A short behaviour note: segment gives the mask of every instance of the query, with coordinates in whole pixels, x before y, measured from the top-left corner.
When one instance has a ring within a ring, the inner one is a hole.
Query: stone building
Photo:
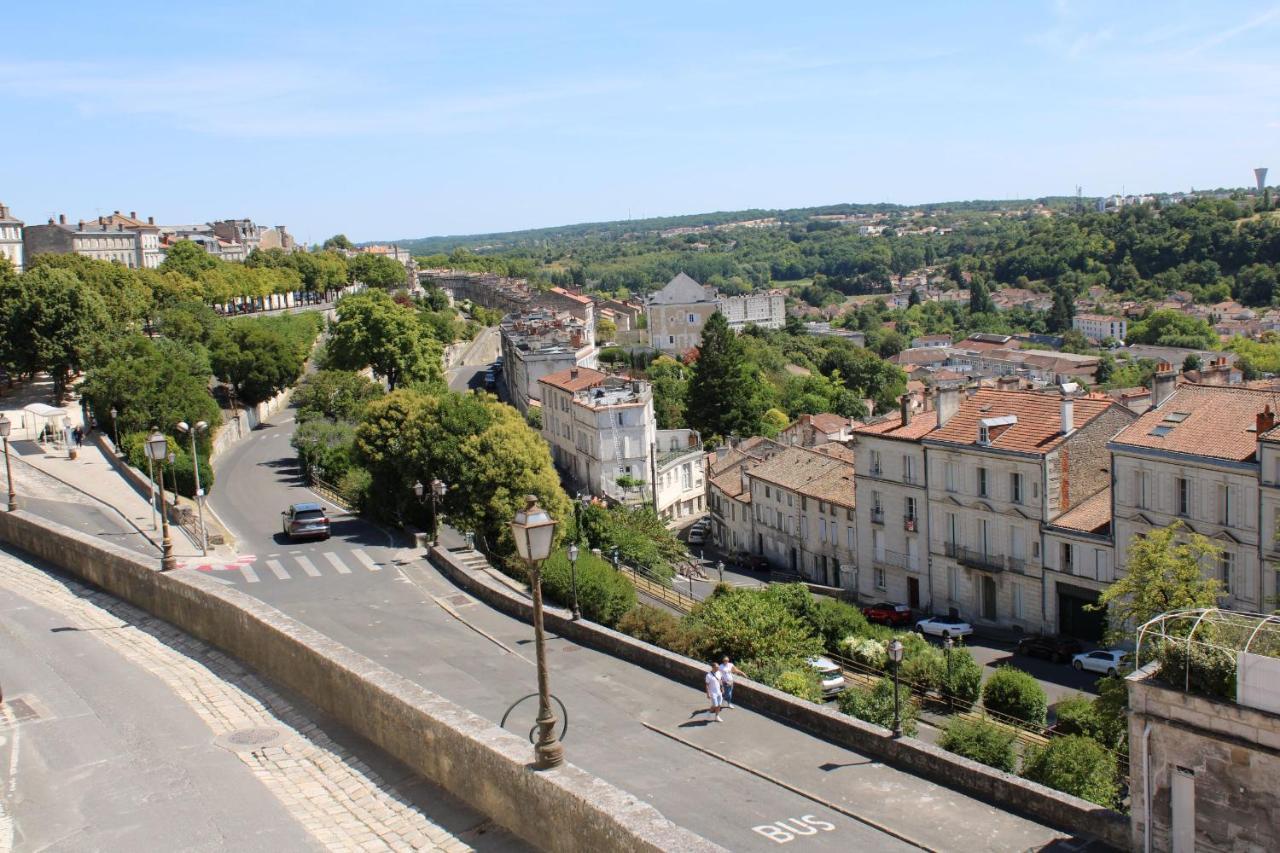
[[[779,432],[776,440],[784,445],[810,447],[835,441],[848,442],[852,437],[853,430],[861,425],[861,421],[829,413],[802,414],[791,424]]]
[[[708,318],[718,310],[718,303],[713,289],[705,287],[681,272],[662,289],[650,295],[646,302],[646,312],[650,346],[663,353],[678,355],[700,345],[702,328]]]
[[[99,216],[96,221],[99,226],[110,229],[118,226],[138,233],[139,237],[140,262],[138,267],[148,269],[157,269],[163,261],[165,254],[161,246],[160,229],[154,222],[154,217],[148,217],[146,221],[141,220],[134,211],[125,216],[119,211],[114,211],[111,216]]]
[[[1106,488],[1076,505],[1043,527],[1044,631],[1099,642],[1103,640],[1105,625],[1104,612],[1087,609],[1115,579],[1114,547],[1112,538],[1111,489]]]
[[[532,300],[532,306],[556,312],[563,312],[581,320],[591,341],[596,342],[596,306],[593,300],[586,296],[558,287],[554,287],[546,291],[538,293]]]
[[[503,378],[506,385],[507,400],[524,414],[531,405],[541,405],[541,378],[574,367],[597,367],[597,351],[582,320],[565,313],[535,310],[507,316],[500,325],[500,350],[504,361]]]
[[[752,553],[755,540],[751,508],[751,493],[748,472],[754,466],[773,457],[783,450],[785,446],[766,438],[757,436],[742,440],[735,445],[720,448],[708,461],[707,507],[710,512],[711,524],[709,534],[711,542],[727,554],[744,556]]]
[[[6,259],[15,272],[22,272],[24,268],[23,239],[23,222],[13,216],[9,208],[0,202],[0,259]]]
[[[67,224],[65,215],[60,215],[56,222],[51,218],[46,225],[26,226],[23,230],[24,257],[28,260],[41,253],[65,254],[77,254],[98,260],[119,263],[130,268],[140,268],[143,263],[142,234],[136,230],[126,229],[123,224],[108,226],[93,220],[87,222],[82,220],[74,225]]]

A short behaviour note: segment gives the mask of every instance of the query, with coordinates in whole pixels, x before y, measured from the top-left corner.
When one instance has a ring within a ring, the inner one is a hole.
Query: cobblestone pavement
[[[12,594],[65,618],[69,627],[88,633],[133,665],[156,677],[199,716],[220,745],[227,745],[297,822],[324,848],[341,851],[523,849],[523,845],[452,798],[395,764],[391,772],[408,776],[392,785],[363,759],[335,740],[284,696],[217,650],[106,594],[46,572],[0,550],[0,592]],[[457,834],[446,830],[423,813],[437,805]],[[259,746],[235,747],[234,734]],[[253,730],[276,730],[261,733],[262,741],[244,733]]]

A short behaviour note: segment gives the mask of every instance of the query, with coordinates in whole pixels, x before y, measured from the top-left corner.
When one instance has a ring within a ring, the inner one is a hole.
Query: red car
[[[862,613],[867,620],[871,622],[894,626],[912,625],[913,615],[911,608],[906,605],[882,602],[870,605],[862,608]]]

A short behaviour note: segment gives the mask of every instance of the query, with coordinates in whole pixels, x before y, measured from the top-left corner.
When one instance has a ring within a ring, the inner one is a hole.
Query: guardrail
[[[683,613],[689,613],[698,602],[693,596],[679,591],[662,579],[644,569],[619,565],[618,571],[629,579],[638,592],[645,594]]]
[[[307,478],[310,489],[319,495],[347,512],[355,512],[354,507],[342,492],[335,486],[308,472]]]

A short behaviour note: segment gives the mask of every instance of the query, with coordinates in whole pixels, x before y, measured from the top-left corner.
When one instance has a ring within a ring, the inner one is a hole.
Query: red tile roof
[[[908,426],[902,428],[901,413],[894,413],[882,420],[857,427],[854,431],[855,435],[864,434],[897,439],[916,441],[922,438],[937,426],[937,416],[936,412],[931,411],[924,413],[914,414]]]
[[[1108,487],[1077,504],[1052,522],[1052,526],[1088,533],[1106,533],[1111,523],[1111,491]]]
[[[552,287],[549,291],[559,295],[580,303],[581,304],[591,304],[592,300],[588,297],[578,294],[572,293],[560,287]]]
[[[1055,394],[1026,391],[1005,391],[993,389],[981,389],[962,403],[946,425],[928,434],[928,440],[964,445],[977,445],[979,422],[984,419],[1014,416],[1017,420],[992,438],[989,446],[998,449],[1030,453],[1048,453],[1066,438],[1061,432],[1060,397]],[[1080,429],[1113,406],[1120,407],[1112,401],[1076,397],[1073,406],[1073,429]]]
[[[1142,415],[1113,439],[1115,445],[1157,449],[1171,452],[1238,461],[1250,461],[1255,457],[1257,440],[1257,417],[1269,405],[1274,412],[1277,407],[1277,393],[1236,386],[1214,386],[1185,384],[1179,387],[1161,406]]]
[[[607,378],[607,374],[590,368],[579,367],[565,369],[540,378],[539,382],[571,393],[591,388],[601,384]]]

